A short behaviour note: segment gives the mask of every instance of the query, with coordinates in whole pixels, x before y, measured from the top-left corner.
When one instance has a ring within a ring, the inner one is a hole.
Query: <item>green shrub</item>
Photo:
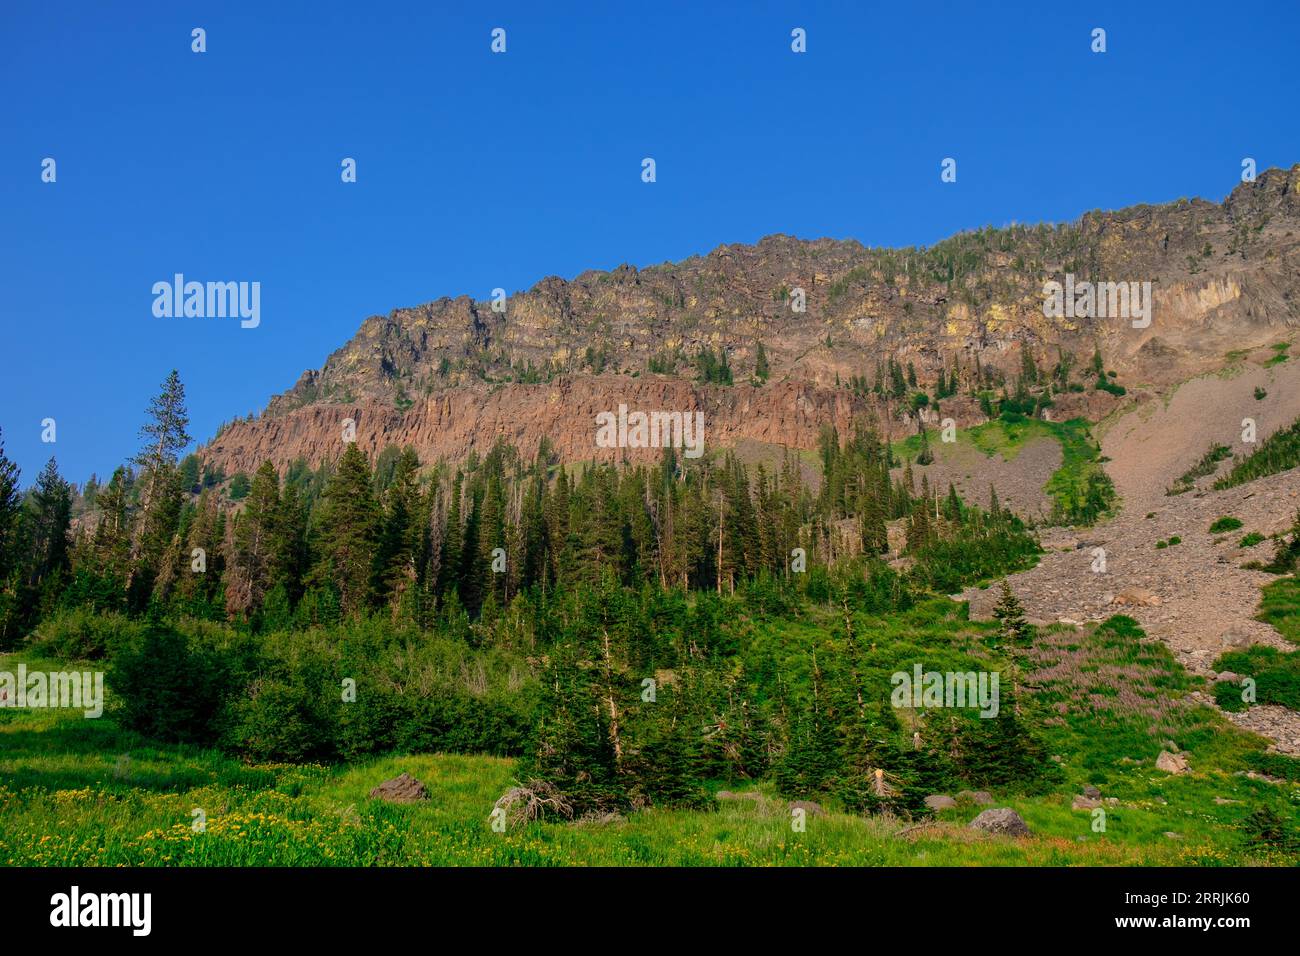
[[[1255,645],[1243,651],[1235,651],[1224,654],[1215,662],[1216,669],[1230,671],[1255,680],[1256,704],[1276,704],[1300,711],[1300,653],[1280,651],[1276,648],[1260,645]],[[1239,686],[1228,684],[1238,698],[1242,690]],[[1216,700],[1220,689],[1225,684],[1220,684],[1215,687]]]
[[[1253,547],[1261,542],[1265,540],[1265,536],[1258,532],[1250,532],[1242,538],[1239,544],[1240,548],[1246,548]]]
[[[1238,712],[1246,710],[1248,706],[1242,698],[1242,689],[1239,685],[1229,682],[1215,683],[1213,690],[1217,705],[1224,710],[1232,712]]]
[[[215,742],[220,733],[220,722],[234,674],[232,657],[227,652],[195,639],[172,627],[155,623],[148,625],[116,650],[107,677],[109,685],[120,704],[120,722],[129,728],[162,741],[207,744]]]
[[[1293,782],[1300,782],[1300,758],[1277,753],[1254,751],[1246,755],[1245,763],[1256,771]]]
[[[1209,527],[1209,533],[1216,534],[1239,529],[1243,526],[1242,521],[1232,516],[1224,516],[1215,520]]]
[[[58,612],[40,623],[29,639],[31,647],[43,656],[65,660],[98,660],[110,655],[118,647],[142,633],[145,625],[118,613],[97,613],[88,606]]]
[[[1284,577],[1270,583],[1264,587],[1260,608],[1257,619],[1271,625],[1290,641],[1300,644],[1300,580],[1294,577]]]
[[[1236,458],[1230,471],[1214,483],[1214,489],[1220,490],[1236,486],[1246,482],[1294,468],[1300,464],[1300,419],[1286,428],[1274,433],[1257,445],[1251,455]]]
[[[1219,462],[1232,456],[1231,450],[1228,446],[1216,444],[1212,446],[1195,464],[1176,480],[1173,486],[1165,492],[1168,497],[1184,493],[1192,489],[1196,480],[1214,473],[1217,469]]]

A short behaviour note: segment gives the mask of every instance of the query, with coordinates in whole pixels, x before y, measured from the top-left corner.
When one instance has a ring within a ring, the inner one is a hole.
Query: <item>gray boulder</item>
[[[1033,835],[1030,829],[1017,812],[1010,808],[992,808],[983,811],[969,824],[969,828],[979,830],[990,834],[1020,837]]]

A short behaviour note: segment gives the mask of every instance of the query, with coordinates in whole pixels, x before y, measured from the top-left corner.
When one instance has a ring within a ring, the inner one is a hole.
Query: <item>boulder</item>
[[[924,798],[925,805],[930,809],[936,811],[954,807],[958,804],[952,797],[944,794],[934,794]]]
[[[799,800],[790,802],[789,809],[792,811],[799,809],[804,810],[807,815],[816,817],[821,816],[826,816],[825,811],[817,802]]]
[[[1134,587],[1125,589],[1117,594],[1113,599],[1113,604],[1124,606],[1138,606],[1142,607],[1159,606],[1163,603],[1159,596],[1148,590]]]
[[[756,802],[762,800],[762,794],[757,791],[750,791],[737,793],[724,790],[716,793],[716,800],[723,801],[748,800]]]
[[[992,834],[1019,837],[1032,835],[1030,829],[1016,811],[1010,808],[993,808],[982,811],[969,825],[970,828]]]
[[[1095,798],[1091,798],[1084,795],[1077,795],[1073,798],[1072,805],[1072,810],[1091,810],[1101,806],[1101,801]]]
[[[1180,774],[1185,773],[1190,769],[1186,756],[1180,753],[1172,753],[1166,750],[1162,750],[1156,761],[1156,768],[1172,774]]]
[[[993,803],[993,797],[988,791],[962,791],[957,794],[957,800],[963,802],[968,802],[979,805],[987,805]]]
[[[620,825],[627,822],[624,815],[614,812],[591,812],[573,821],[571,825],[578,826],[599,826]]]
[[[1091,785],[1087,785],[1082,788],[1081,792],[1083,796],[1095,800],[1101,798],[1101,792],[1099,788]]]
[[[413,803],[430,799],[430,795],[422,783],[404,771],[397,777],[386,781],[370,791],[370,797],[400,804]]]

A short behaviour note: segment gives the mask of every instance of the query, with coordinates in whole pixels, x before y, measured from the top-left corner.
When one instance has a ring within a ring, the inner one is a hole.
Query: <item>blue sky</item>
[[[186,384],[194,437],[207,439],[221,422],[258,409],[349,338],[365,317],[443,296],[525,288],[547,275],[673,260],[772,233],[857,239],[872,245],[931,243],[965,227],[1074,218],[1086,210],[1199,195],[1219,201],[1236,184],[1244,156],[1264,167],[1300,162],[1296,61],[1300,14],[1289,2],[1258,16],[1217,3],[493,3],[39,2],[0,3],[0,429],[28,484],[53,451],[70,480],[105,474],[136,451],[143,408],[173,366]],[[190,279],[261,282],[261,326],[242,330],[237,320],[155,318],[151,285],[180,272]],[[358,160],[358,183],[340,183],[342,158]],[[958,182],[940,183],[942,158],[957,158]],[[807,29],[808,53],[791,53],[790,30]],[[191,28],[207,29],[207,53],[191,53]],[[489,51],[493,27],[508,31],[505,55]],[[1092,28],[1107,29],[1107,53],[1090,52]],[[655,157],[658,182],[641,183],[641,159]],[[41,443],[41,419],[57,420],[57,443]],[[42,158],[57,160],[57,183],[41,183]]]

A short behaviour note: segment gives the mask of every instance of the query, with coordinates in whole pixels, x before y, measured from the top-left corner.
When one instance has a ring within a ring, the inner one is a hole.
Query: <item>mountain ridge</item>
[[[448,297],[365,319],[354,336],[287,391],[273,397],[262,415],[226,426],[200,453],[229,472],[254,469],[263,455],[281,468],[299,456],[317,464],[338,454],[342,419],[353,418],[362,447],[374,454],[385,442],[414,445],[424,458],[460,458],[501,434],[530,449],[548,436],[566,461],[596,458],[590,413],[653,400],[679,403],[659,407],[712,410],[711,441],[750,438],[801,448],[813,448],[819,427],[869,413],[901,430],[913,422],[902,402],[883,400],[863,384],[879,380],[890,358],[915,369],[916,389],[932,389],[941,373],[961,376],[961,392],[943,401],[943,411],[962,425],[981,419],[975,386],[1010,382],[1026,360],[1050,363],[1069,353],[1080,368],[1097,349],[1122,383],[1160,389],[1217,367],[1225,353],[1262,346],[1300,324],[1296,277],[1300,256],[1300,169],[1268,169],[1217,204],[1201,199],[1089,212],[1068,224],[984,228],[958,234],[929,247],[869,248],[855,239],[800,239],[777,232],[752,244],[725,244],[675,263],[583,271],[569,281],[553,275],[504,300],[504,313],[468,296]],[[1050,319],[1043,315],[1043,283],[1070,274],[1082,281],[1151,281],[1155,318],[1146,330],[1115,319]],[[1071,394],[1063,390],[1054,398],[1058,416],[1079,414],[1096,420],[1116,405],[1109,393]],[[736,386],[689,380],[704,351],[725,359]],[[765,381],[755,375],[760,343],[771,371]],[[547,408],[570,400],[574,414],[547,414]],[[800,288],[806,296],[806,311],[791,308]]]

